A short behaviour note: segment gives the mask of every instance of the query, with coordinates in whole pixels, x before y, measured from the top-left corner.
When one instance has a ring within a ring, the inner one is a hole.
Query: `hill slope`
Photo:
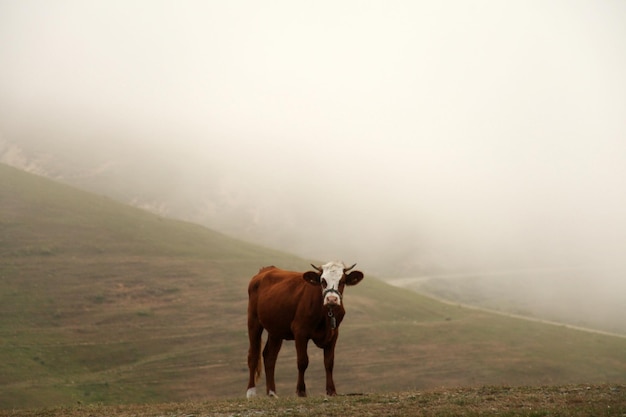
[[[261,266],[271,264],[295,270],[306,269],[310,261],[242,242],[196,225],[167,219],[0,165],[0,408],[44,406],[79,402],[134,403],[241,396],[245,394],[247,341],[246,328],[247,281]],[[439,386],[498,384],[531,384],[622,382],[626,379],[626,340],[512,319],[443,304],[411,292],[391,287],[367,275],[367,260],[356,260],[367,277],[359,286],[346,290],[347,317],[342,325],[336,358],[336,381],[339,393],[401,390]],[[292,395],[295,385],[295,354],[292,342],[285,344],[278,360],[277,379],[279,395]],[[312,396],[323,392],[323,366],[320,352],[311,344],[308,384]]]

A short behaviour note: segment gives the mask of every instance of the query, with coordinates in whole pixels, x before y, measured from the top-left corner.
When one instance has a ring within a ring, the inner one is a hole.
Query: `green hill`
[[[262,266],[272,264],[289,269],[306,270],[310,261],[227,237],[197,225],[164,218],[0,164],[0,408],[21,408],[80,403],[145,403],[245,396],[247,340],[246,328],[247,282]],[[626,340],[559,327],[502,317],[446,304],[384,284],[367,274],[367,259],[354,259],[367,276],[361,285],[346,290],[346,314],[337,348],[335,379],[339,393],[395,391],[435,387],[506,384],[515,385],[622,382],[626,379]],[[296,374],[294,343],[285,343],[277,367],[278,395],[294,395]],[[311,396],[324,393],[322,355],[311,343],[307,383]]]

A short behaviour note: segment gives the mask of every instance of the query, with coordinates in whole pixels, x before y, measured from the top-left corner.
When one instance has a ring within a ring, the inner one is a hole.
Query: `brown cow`
[[[334,360],[334,351],[338,335],[339,326],[345,314],[342,298],[344,285],[357,285],[365,276],[359,271],[349,272],[356,264],[348,268],[341,262],[330,262],[320,267],[313,266],[316,270],[303,273],[282,270],[273,266],[262,268],[257,275],[252,278],[249,285],[248,328],[250,345],[248,354],[249,380],[247,394],[248,399],[256,395],[255,383],[261,372],[261,338],[264,328],[268,334],[268,339],[263,350],[263,358],[266,375],[266,390],[268,395],[276,396],[274,372],[277,357],[282,345],[283,340],[295,340],[297,354],[298,376],[296,391],[300,397],[306,396],[304,374],[309,362],[307,351],[308,341],[312,339],[317,346],[324,350],[324,362],[326,374],[326,395],[337,395],[332,375]]]

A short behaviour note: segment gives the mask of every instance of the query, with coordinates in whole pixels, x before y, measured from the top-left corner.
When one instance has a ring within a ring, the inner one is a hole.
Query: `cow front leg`
[[[304,375],[309,363],[309,360],[307,351],[308,339],[306,338],[296,338],[295,342],[297,354],[298,378],[297,383],[296,392],[299,397],[306,397],[306,387],[304,379]]]
[[[336,396],[336,391],[333,379],[334,357],[334,352],[336,340],[335,338],[330,345],[324,348],[324,361],[326,377],[326,392],[328,396]]]
[[[276,393],[275,378],[275,368],[277,357],[283,342],[282,338],[269,336],[263,352],[263,356],[266,374],[266,389],[268,396],[277,397]]]

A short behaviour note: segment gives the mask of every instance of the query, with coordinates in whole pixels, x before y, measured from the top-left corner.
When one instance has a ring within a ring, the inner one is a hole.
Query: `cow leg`
[[[308,367],[309,361],[307,350],[308,340],[307,338],[296,338],[295,341],[297,355],[298,377],[296,391],[297,395],[301,397],[306,397],[306,387],[304,377],[305,372]]]
[[[249,381],[246,395],[248,399],[256,395],[256,381],[260,375],[261,369],[261,340],[263,329],[257,319],[249,319],[248,325],[249,341],[248,363],[249,371]]]
[[[269,396],[277,397],[276,393],[275,378],[274,374],[277,357],[282,345],[283,340],[279,337],[273,337],[272,335],[268,335],[268,340],[263,351],[263,356],[266,375],[266,389]]]
[[[324,361],[326,376],[326,391],[327,395],[332,396],[336,396],[336,391],[333,379],[334,354],[336,339],[331,342],[331,344],[324,348]]]

